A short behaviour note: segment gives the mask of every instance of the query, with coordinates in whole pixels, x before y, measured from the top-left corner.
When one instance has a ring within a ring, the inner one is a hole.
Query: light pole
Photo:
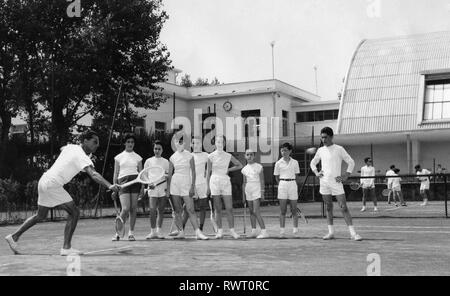
[[[317,74],[317,70],[318,68],[315,64],[314,67],[313,66],[315,73],[315,81],[316,91],[316,95],[318,95],[318,85]]]
[[[272,77],[273,81],[275,79],[274,68],[274,51],[275,41],[273,41],[270,43],[272,50]]]

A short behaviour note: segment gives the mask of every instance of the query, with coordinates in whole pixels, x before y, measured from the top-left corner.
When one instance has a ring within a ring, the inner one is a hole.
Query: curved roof
[[[412,131],[445,128],[450,128],[450,122],[433,123],[424,125],[420,125],[418,121],[418,102],[421,76],[424,72],[442,70],[450,74],[450,32],[438,32],[425,34],[370,40],[363,40],[356,50],[346,78],[338,123],[338,134],[359,134]]]

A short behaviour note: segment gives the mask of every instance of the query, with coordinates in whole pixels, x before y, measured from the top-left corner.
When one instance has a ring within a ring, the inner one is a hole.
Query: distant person
[[[401,206],[406,207],[406,203],[404,201],[401,188],[401,180],[403,180],[399,177],[395,178],[392,178],[392,188],[395,206],[398,206],[396,202],[396,197],[397,197]],[[400,172],[400,169],[396,168],[394,170],[394,175],[392,176],[398,176]]]
[[[386,172],[387,184],[387,189],[389,190],[388,197],[388,204],[391,204],[391,196],[393,196],[393,192],[392,187],[393,178],[388,178],[394,176],[395,174],[394,169],[395,171],[395,165],[391,165],[389,170]]]
[[[429,176],[421,177],[419,176],[426,175],[430,175],[431,173],[430,171],[426,169],[422,169],[420,164],[416,166],[415,165],[416,173],[419,177],[416,178],[420,181],[421,181],[420,190],[420,194],[423,199],[423,203],[419,205],[421,206],[427,206],[430,195],[430,178]]]
[[[377,200],[375,190],[375,178],[365,178],[361,180],[363,195],[362,199],[363,203],[363,206],[361,210],[361,212],[367,211],[366,210],[366,201],[369,196],[370,196],[374,204],[374,212],[378,212],[377,205]],[[361,177],[375,177],[375,167],[374,169],[372,158],[368,157],[364,160],[366,164],[365,166],[361,168]]]

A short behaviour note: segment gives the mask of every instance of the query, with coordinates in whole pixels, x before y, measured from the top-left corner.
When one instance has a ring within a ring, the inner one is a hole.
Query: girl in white
[[[240,236],[234,231],[234,220],[232,204],[232,189],[230,179],[228,173],[241,170],[243,166],[234,156],[224,151],[225,143],[225,138],[222,136],[215,136],[213,140],[216,150],[208,155],[207,174],[207,187],[208,185],[207,195],[211,194],[214,202],[215,215],[218,228],[218,231],[216,235],[216,239],[220,239],[223,238],[222,220],[222,197],[224,202],[231,236],[238,240]],[[229,168],[230,161],[233,163],[233,167]]]
[[[194,159],[196,175],[196,179],[194,199],[198,201],[198,205],[200,210],[200,221],[199,230],[203,231],[204,222],[206,217],[206,211],[208,207],[208,203],[206,175],[206,171],[208,159],[208,153],[202,151],[202,142],[201,138],[193,137],[192,142],[193,152],[191,153]],[[183,215],[183,230],[185,226],[189,217],[185,207]]]
[[[167,201],[170,194],[167,188],[167,182],[161,184],[156,187],[148,188],[147,194],[149,198],[150,218],[151,230],[150,234],[145,239],[162,239],[165,237],[161,234],[162,222],[163,224],[164,213]],[[161,142],[157,140],[153,146],[154,156],[146,160],[144,167],[145,170],[148,167],[160,166],[164,169],[166,174],[163,178],[167,181],[167,175],[169,171],[169,161],[161,156],[163,152],[163,147]],[[146,186],[142,185],[141,191],[143,191]]]
[[[397,200],[396,202],[396,198],[397,196],[399,201],[402,200],[401,197],[401,178],[399,177],[395,177],[397,178],[392,178],[392,184],[393,198],[395,206],[398,207]],[[393,176],[398,176],[398,173],[401,171],[395,167]],[[401,205],[403,204],[402,202]]]
[[[127,134],[124,139],[125,150],[114,158],[115,162],[114,169],[113,184],[123,184],[132,180],[136,179],[139,173],[142,169],[142,157],[133,151],[136,140],[134,136],[135,135]],[[139,183],[133,185],[120,190],[119,195],[122,210],[120,215],[124,222],[130,216],[130,225],[128,238],[131,242],[135,240],[134,233],[134,229],[136,221],[138,203],[138,199],[141,187]],[[117,241],[121,238],[116,232],[112,240]]]
[[[248,202],[250,213],[250,218],[252,229],[250,239],[255,237],[259,239],[268,238],[269,236],[266,230],[264,222],[261,215],[260,208],[260,200],[264,200],[264,173],[262,165],[254,161],[255,154],[252,150],[248,149],[245,154],[247,164],[241,171],[243,175],[243,186],[246,198]],[[256,228],[256,224],[257,220],[261,228],[261,232],[258,236]]]
[[[289,200],[293,221],[293,232],[294,234],[298,233],[298,218],[297,209],[298,193],[297,178],[300,173],[298,162],[294,159],[290,157],[293,148],[291,144],[286,143],[281,146],[281,155],[283,156],[280,160],[276,162],[274,170],[274,175],[278,184],[278,197],[280,205],[280,238],[284,238],[285,234],[285,222],[288,202]]]
[[[430,195],[430,180],[429,176],[425,176],[427,177],[417,177],[417,179],[421,181],[420,190],[420,194],[423,199],[423,203],[419,205],[422,206],[427,206]],[[422,169],[420,165],[416,165],[418,166],[415,166],[416,172],[418,176],[423,175],[430,175],[431,173],[430,171],[426,169]]]
[[[192,195],[193,196],[195,192],[196,176],[194,159],[190,152],[185,150],[183,136],[177,140],[177,150],[170,158],[168,180],[170,188],[170,192],[175,213],[175,222],[178,229],[182,229],[182,215],[183,209],[182,202],[183,200],[192,225],[195,230],[196,237],[197,239],[206,240],[208,239],[201,231],[198,226]],[[184,238],[184,230],[181,230],[175,238]]]

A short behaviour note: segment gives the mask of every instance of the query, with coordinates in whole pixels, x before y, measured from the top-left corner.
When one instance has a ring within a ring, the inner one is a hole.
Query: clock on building
[[[231,102],[227,101],[223,104],[223,106],[224,110],[228,112],[232,109],[232,106]]]

